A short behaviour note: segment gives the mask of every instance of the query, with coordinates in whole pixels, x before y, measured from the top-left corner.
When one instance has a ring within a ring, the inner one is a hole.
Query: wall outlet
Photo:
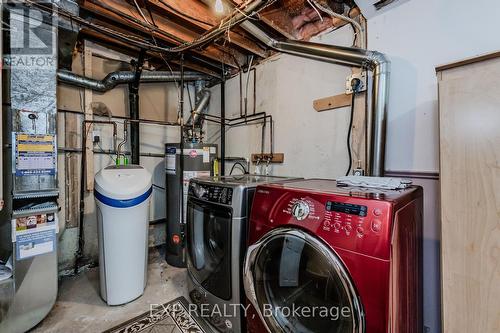
[[[353,92],[351,81],[354,79],[358,79],[361,81],[361,85],[359,91],[356,92],[361,92],[366,91],[367,83],[367,81],[366,72],[364,71],[360,73],[356,73],[351,75],[346,78],[346,94],[352,94]]]

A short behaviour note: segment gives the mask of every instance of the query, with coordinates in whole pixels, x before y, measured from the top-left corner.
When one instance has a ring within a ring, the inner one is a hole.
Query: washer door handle
[[[267,324],[260,309],[255,291],[255,287],[254,278],[252,273],[252,269],[254,266],[257,254],[265,241],[261,240],[256,243],[248,247],[246,257],[244,262],[243,277],[243,281],[245,293],[250,302],[253,306],[257,312],[260,318],[262,323],[265,327],[269,333],[272,333]]]
[[[260,247],[260,242],[252,245],[248,247],[246,257],[244,263],[243,277],[244,287],[245,292],[247,297],[254,307],[258,309],[257,299],[255,291],[253,274],[252,273],[252,267],[254,266],[256,255]]]

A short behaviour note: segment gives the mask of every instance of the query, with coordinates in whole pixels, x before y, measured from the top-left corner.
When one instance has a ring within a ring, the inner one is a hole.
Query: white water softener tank
[[[152,178],[150,173],[142,167],[137,165],[122,165],[120,166],[109,166],[99,171],[95,177],[95,188],[94,192],[97,210],[100,277],[100,285],[101,295],[108,305],[120,305],[131,301],[142,295],[146,286],[147,277],[149,211],[149,204],[152,191]]]

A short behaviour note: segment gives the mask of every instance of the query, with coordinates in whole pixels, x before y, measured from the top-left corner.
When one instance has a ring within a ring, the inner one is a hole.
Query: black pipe
[[[114,115],[110,118],[117,119],[126,120],[126,123],[130,123],[133,122],[149,124],[153,125],[170,126],[180,126],[177,122],[173,122],[161,121],[146,119],[132,120],[128,117],[124,116]],[[57,112],[60,113],[67,113],[79,115],[84,115],[85,113],[81,111],[58,109]],[[104,117],[108,118],[105,116],[98,116],[94,115],[94,117]]]
[[[262,134],[261,153],[264,153],[264,141],[266,124],[268,119],[270,123],[269,129],[270,135],[270,155],[273,156],[274,152],[274,144],[273,140],[274,134],[274,122],[272,116],[268,114],[267,116],[265,112],[261,112],[254,115],[246,116],[235,118],[229,119],[224,122],[222,120],[218,120],[210,119],[210,117],[219,119],[220,118],[212,115],[203,115],[206,121],[218,124],[222,126],[228,126],[229,128],[236,127],[242,125],[244,126],[253,124],[262,121]]]
[[[180,204],[180,225],[182,253],[182,259],[183,267],[185,264],[185,234],[186,226],[184,206],[186,204],[184,198],[184,92],[185,86],[184,74],[185,70],[184,65],[184,54],[181,54],[180,64],[181,78],[180,86],[181,86],[179,106],[180,110],[180,125],[181,123],[180,132],[180,147],[179,164],[180,174],[179,178],[180,182],[179,188]]]
[[[220,113],[221,125],[221,144],[220,142],[221,147],[220,168],[220,172],[221,176],[225,176],[225,140],[226,142],[225,127],[226,127],[225,120],[225,78],[221,83],[221,109]]]
[[[250,70],[253,71],[253,77],[254,81],[253,88],[253,113],[255,116],[256,112],[256,101],[257,97],[256,92],[256,79],[257,81],[256,73],[256,69],[255,67]]]
[[[129,106],[130,118],[133,120],[139,120],[139,90],[140,80],[142,72],[145,54],[145,50],[141,50],[139,54],[138,58],[135,64],[135,74],[133,82],[129,84]],[[140,126],[138,122],[134,122],[130,124],[131,132],[130,130],[131,142],[131,148],[132,154],[131,159],[131,163],[136,165],[140,165]]]
[[[244,116],[232,118],[225,118],[225,124],[230,126],[233,121],[245,120],[249,122],[254,120],[256,116],[257,117],[266,116],[266,112],[261,112],[247,116]],[[203,114],[202,117],[206,118],[204,119],[210,118],[221,119],[221,117],[219,116],[207,114]]]
[[[97,120],[84,120],[82,123],[82,140],[81,144],[82,152],[82,157],[80,180],[80,205],[79,224],[78,245],[78,249],[75,256],[74,273],[77,274],[83,254],[85,242],[84,229],[84,222],[85,200],[86,177],[87,163],[86,156],[87,134],[93,124],[109,124],[113,126],[113,137],[116,144],[117,130],[117,126],[116,122],[111,121]],[[86,124],[91,124],[90,128],[86,128]]]
[[[115,156],[118,152],[114,150],[104,149],[103,150],[97,149],[93,149],[93,154],[96,155],[100,155]],[[82,150],[78,148],[58,148],[58,153],[62,154],[63,153],[68,153],[81,154]],[[165,154],[142,152],[141,152],[140,156],[142,157],[161,158],[165,158]],[[130,152],[126,151],[121,153],[124,155],[129,156],[132,154]]]

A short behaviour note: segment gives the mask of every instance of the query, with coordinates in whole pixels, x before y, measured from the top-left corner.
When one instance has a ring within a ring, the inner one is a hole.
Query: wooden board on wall
[[[491,333],[500,331],[500,151],[500,58],[450,68],[438,73],[439,87],[441,190],[442,279],[443,329],[444,333],[467,332]]]
[[[313,101],[313,106],[316,111],[321,112],[345,107],[351,105],[352,99],[352,95],[344,94],[340,94],[338,95],[332,96],[320,99]]]

